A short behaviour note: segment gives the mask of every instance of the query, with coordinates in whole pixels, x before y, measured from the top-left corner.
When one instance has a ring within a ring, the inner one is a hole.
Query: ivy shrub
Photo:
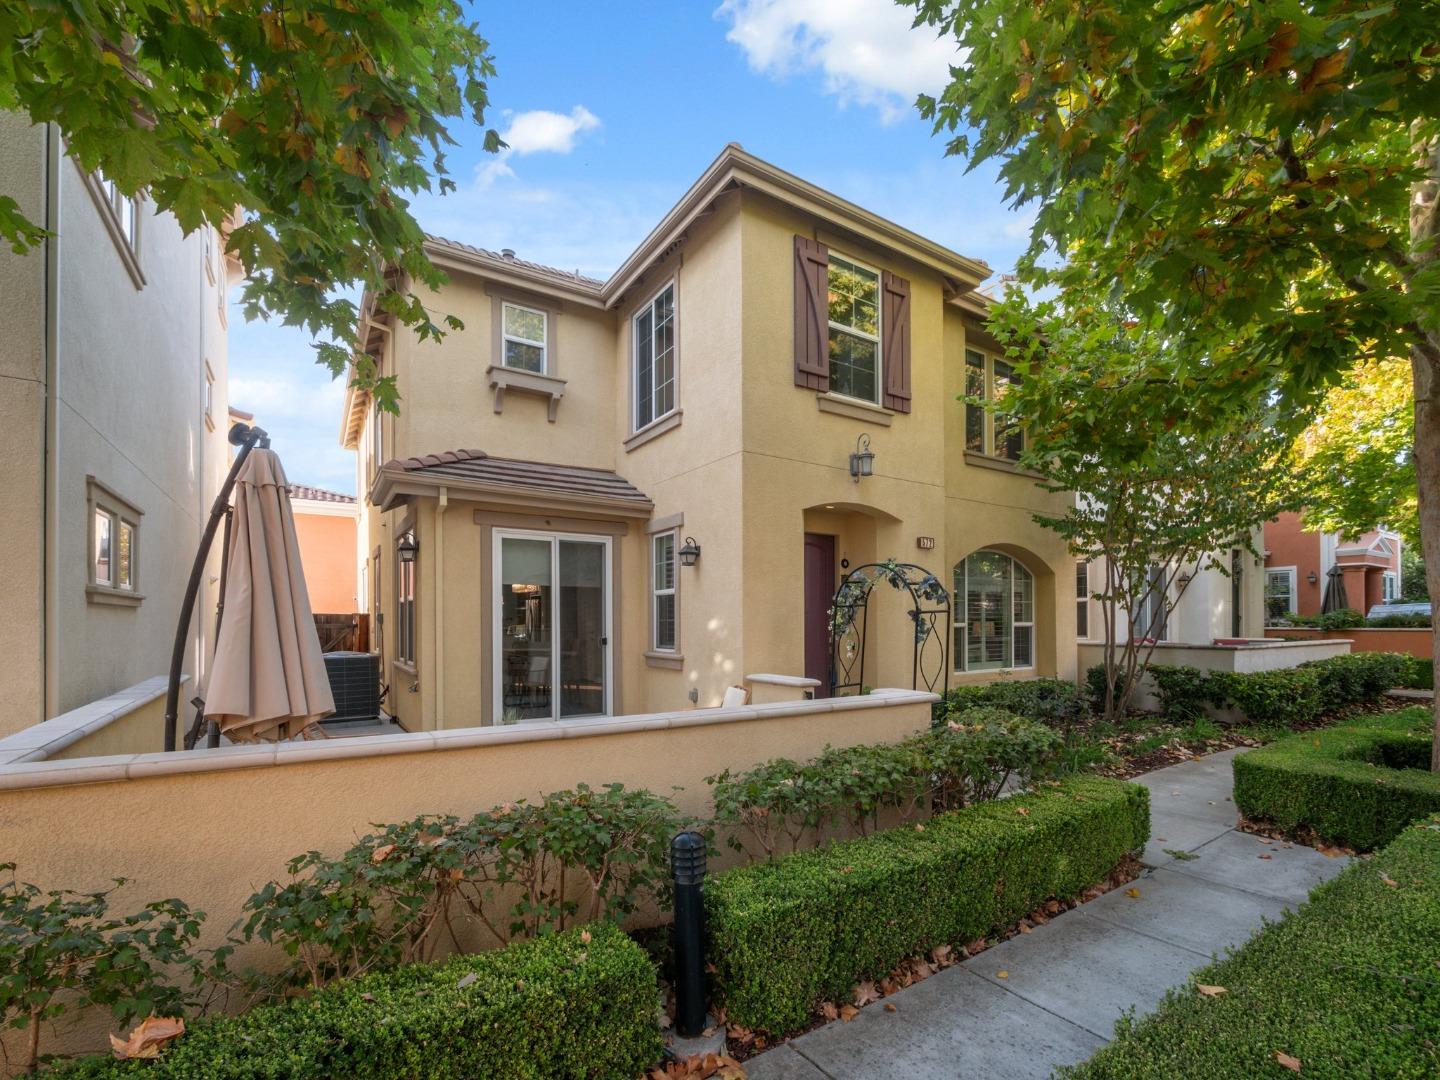
[[[1366,620],[1363,613],[1354,609],[1345,608],[1334,611],[1323,613],[1318,617],[1317,624],[1321,630],[1332,631],[1359,628],[1365,626]]]
[[[632,1080],[660,1059],[664,1047],[657,1021],[661,997],[655,968],[639,945],[613,926],[599,925],[517,943],[496,951],[454,957],[441,965],[417,964],[333,983],[311,996],[258,1007],[239,1017],[202,1018],[154,1061],[122,1062],[100,1057],[83,1058],[51,1073],[62,1080],[247,1080],[268,1076],[290,1080],[391,1080],[396,1077],[485,1078],[489,1080]]]
[[[780,1035],[805,1026],[819,1002],[847,997],[857,981],[884,976],[901,960],[943,944],[964,944],[1005,928],[1048,899],[1072,897],[1107,876],[1126,855],[1142,848],[1149,834],[1148,792],[1141,786],[1099,778],[1074,778],[1049,784],[1039,790],[946,813],[913,828],[899,828],[721,873],[707,883],[705,899],[714,992],[731,1022]]]
[[[1440,810],[1440,775],[1428,771],[1431,740],[1429,711],[1419,708],[1368,718],[1358,723],[1289,737],[1237,757],[1233,763],[1235,804],[1248,819],[1270,823],[1286,831],[1306,829],[1322,840],[1368,851],[1395,839],[1414,819]]]
[[[1193,974],[1193,985],[1172,989],[1156,1012],[1144,1019],[1122,1018],[1113,1041],[1081,1066],[1059,1070],[1069,1080],[1166,1080],[1182,1076],[1232,1080],[1291,1075],[1278,1065],[1277,1051],[1298,1061],[1301,1076],[1422,1078],[1440,1075],[1440,921],[1440,818],[1432,818],[1406,830],[1372,860],[1359,861],[1312,893],[1308,904],[1263,929],[1237,952]],[[1203,995],[1195,987],[1199,985],[1224,987],[1222,995]]]
[[[948,690],[932,708],[932,726],[939,726],[956,713],[979,707],[999,709],[1027,719],[1044,723],[1066,733],[1090,712],[1086,693],[1070,681],[1050,678],[1034,679],[1003,679],[992,683],[957,687]]]
[[[174,1016],[184,1011],[187,995],[171,979],[198,970],[192,950],[205,915],[174,898],[153,902],[130,914],[113,915],[110,910],[112,895],[127,882],[118,878],[111,889],[88,892],[43,889],[17,879],[15,863],[2,863],[0,871],[10,876],[0,887],[0,1027],[25,1030],[23,1068],[32,1072],[38,1059],[42,1029],[73,1010],[95,1007],[108,1009],[120,1027],[152,1014]]]
[[[669,884],[668,847],[671,836],[690,825],[667,798],[614,783],[598,790],[582,785],[529,802],[502,805],[465,820],[452,816],[421,816],[407,822],[378,827],[336,858],[312,851],[290,860],[288,881],[268,883],[246,901],[238,935],[218,953],[211,977],[255,1001],[300,987],[315,990],[336,979],[433,959],[443,950],[465,945],[457,936],[457,921],[482,926],[497,943],[563,930],[576,922],[621,921],[650,896],[663,904]],[[278,972],[231,972],[226,963],[238,944],[256,940],[281,946],[292,962]]]
[[[1046,725],[993,708],[978,708],[956,713],[940,727],[894,744],[875,744],[827,750],[806,764],[777,758],[736,774],[728,770],[710,777],[716,822],[732,848],[769,858],[833,836],[866,836],[884,823],[907,823],[933,810],[952,809],[995,797],[1013,777],[1023,784],[1048,767],[1061,745],[1061,735]]]

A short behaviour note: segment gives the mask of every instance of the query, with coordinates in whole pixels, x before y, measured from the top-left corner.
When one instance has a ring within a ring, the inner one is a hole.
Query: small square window
[[[138,533],[142,512],[93,477],[88,477],[88,511],[90,522],[87,580],[87,594],[93,602],[133,605],[142,600],[137,591],[138,577]]]

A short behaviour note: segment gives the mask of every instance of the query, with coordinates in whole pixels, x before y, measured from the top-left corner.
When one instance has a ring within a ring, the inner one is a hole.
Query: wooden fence
[[[364,613],[315,613],[314,619],[323,652],[349,651],[370,652],[369,617]]]

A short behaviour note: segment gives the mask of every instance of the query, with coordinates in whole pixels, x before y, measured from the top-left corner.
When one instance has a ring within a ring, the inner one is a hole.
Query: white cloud
[[[886,122],[902,117],[919,93],[936,93],[948,83],[949,65],[957,60],[957,46],[924,28],[913,28],[911,11],[890,0],[725,0],[715,13],[732,24],[726,38],[743,48],[753,69],[776,78],[800,71],[818,70],[823,73],[827,90],[846,102],[876,107]]]
[[[509,162],[510,157],[541,153],[568,154],[574,149],[578,136],[601,126],[600,119],[584,106],[578,104],[567,114],[544,110],[532,110],[509,114],[509,124],[500,137],[509,145],[498,154],[488,158],[476,168],[476,182],[483,187],[503,178],[513,178],[515,173]]]
[[[568,115],[544,110],[533,110],[514,114],[508,127],[501,137],[509,146],[510,152],[519,155],[541,152],[567,154],[573,150],[577,135],[600,127],[600,120],[583,105],[576,105]]]

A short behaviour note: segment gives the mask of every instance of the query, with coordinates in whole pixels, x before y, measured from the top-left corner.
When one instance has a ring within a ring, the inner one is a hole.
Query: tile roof
[[[288,487],[291,498],[322,502],[352,504],[356,502],[357,497],[327,489],[299,484],[292,484]]]
[[[513,253],[497,252],[432,234],[426,234],[426,239],[434,243],[444,245],[489,259],[503,265],[508,264],[551,277],[563,283],[573,286],[577,285],[597,289],[605,283],[601,280],[582,275],[577,271],[569,271],[515,257]]]
[[[650,500],[644,493],[611,470],[493,457],[478,449],[453,451],[404,459],[392,459],[384,468],[436,479],[446,478],[457,481],[574,496],[579,496],[633,504],[639,507],[650,506]]]

